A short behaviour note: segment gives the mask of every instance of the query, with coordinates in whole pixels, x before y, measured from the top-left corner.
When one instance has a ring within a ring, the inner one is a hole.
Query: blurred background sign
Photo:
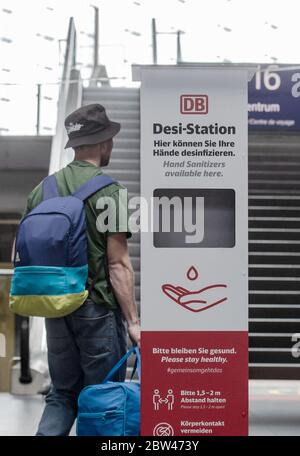
[[[249,94],[248,99],[249,105],[249,114],[248,118],[250,130],[277,130],[300,131],[300,112],[299,108],[300,104],[300,66],[295,64],[283,65],[259,65],[259,66],[255,76],[249,84]]]

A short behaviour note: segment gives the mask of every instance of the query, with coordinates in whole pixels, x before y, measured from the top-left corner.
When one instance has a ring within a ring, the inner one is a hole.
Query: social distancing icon
[[[163,396],[162,396],[159,389],[155,389],[153,393],[153,401],[154,411],[158,411],[162,408],[166,408],[167,410],[172,411],[173,409],[175,399],[174,396],[173,391],[172,389],[168,389],[167,395]]]

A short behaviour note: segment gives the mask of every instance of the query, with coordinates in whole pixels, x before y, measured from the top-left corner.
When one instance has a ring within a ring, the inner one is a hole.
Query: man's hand
[[[128,326],[128,332],[130,339],[132,343],[138,345],[139,349],[140,347],[140,330],[141,332],[140,324],[137,322],[129,325]]]

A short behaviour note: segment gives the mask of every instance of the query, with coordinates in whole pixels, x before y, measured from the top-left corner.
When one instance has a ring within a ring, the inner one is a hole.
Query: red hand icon
[[[224,288],[227,288],[227,285],[223,284],[218,284],[210,285],[198,290],[194,291],[190,291],[183,287],[179,286],[174,286],[171,284],[163,284],[162,287],[163,292],[170,298],[178,304],[189,310],[193,312],[199,312],[224,302],[228,299],[224,295]]]

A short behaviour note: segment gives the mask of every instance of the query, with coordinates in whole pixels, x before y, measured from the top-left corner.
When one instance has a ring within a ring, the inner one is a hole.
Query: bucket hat
[[[111,121],[107,116],[105,108],[100,104],[90,104],[81,107],[68,115],[65,120],[65,125],[69,139],[64,149],[71,147],[77,147],[83,145],[91,145],[100,143],[109,140],[119,132],[121,127],[120,123]]]

